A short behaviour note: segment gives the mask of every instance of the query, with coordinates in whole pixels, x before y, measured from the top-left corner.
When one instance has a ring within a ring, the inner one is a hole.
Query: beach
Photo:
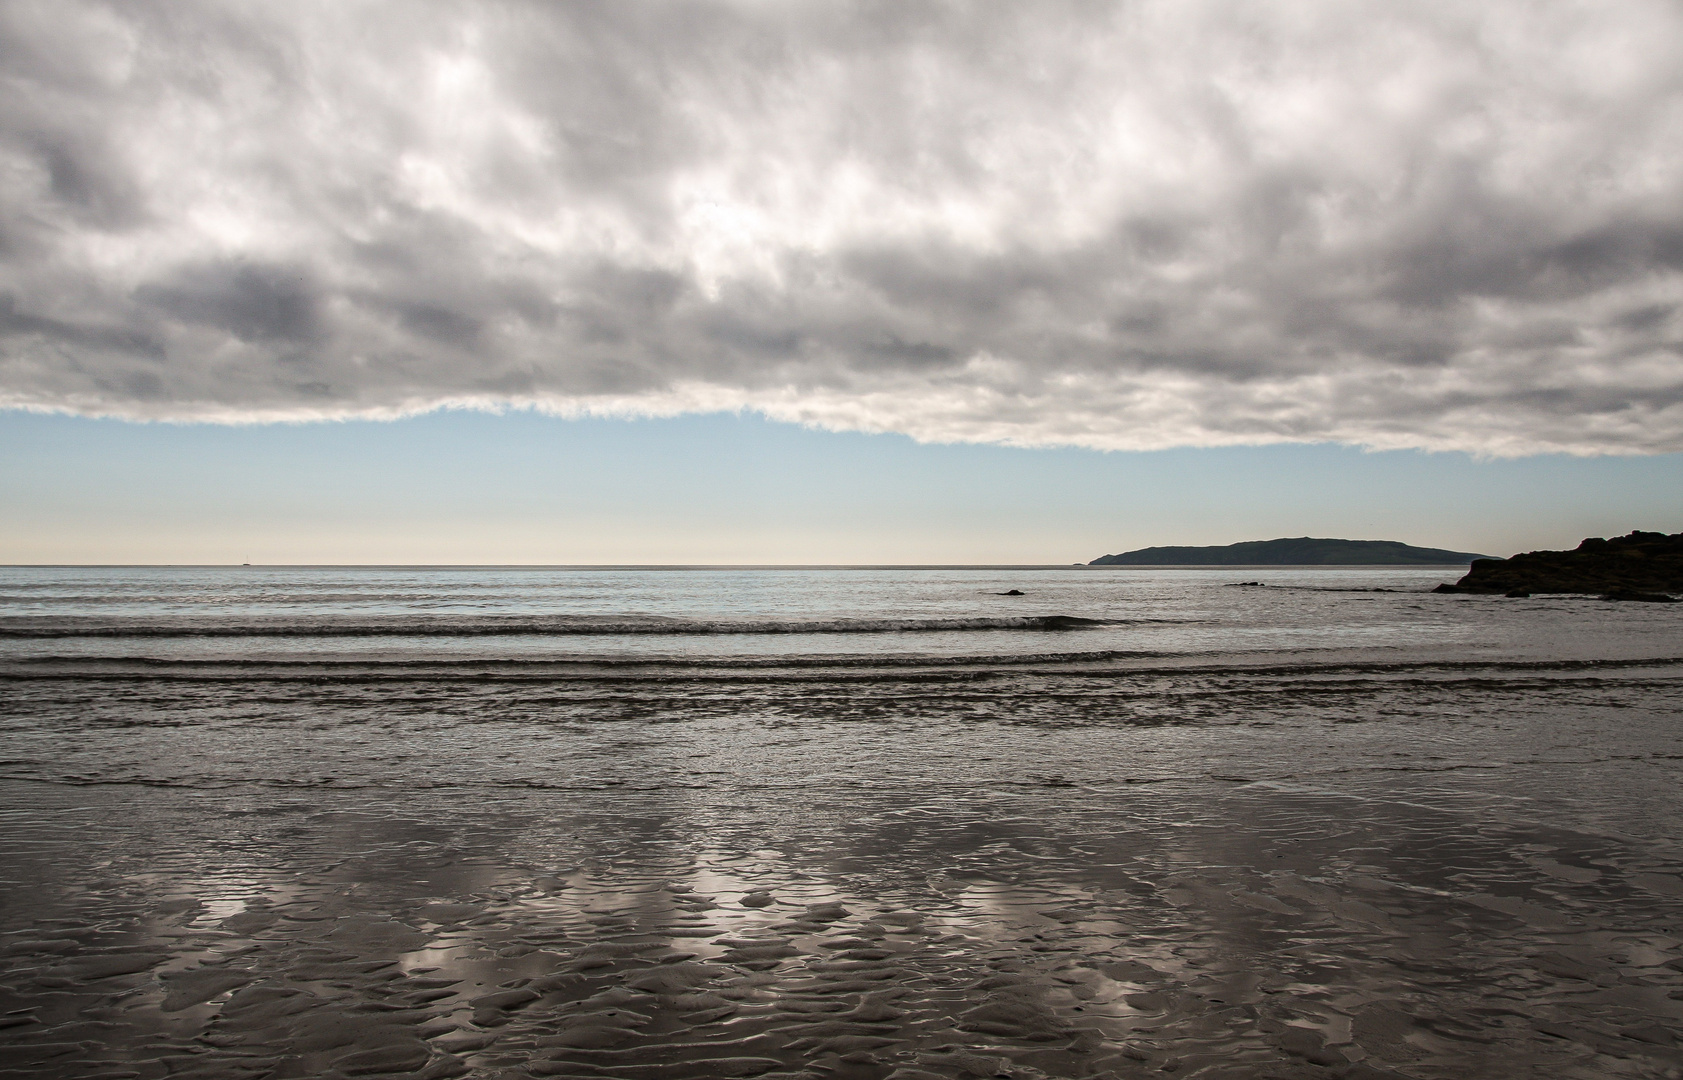
[[[69,1077],[898,1077],[1664,1077],[1683,1068],[1683,867],[1676,617],[1668,610],[1574,598],[1431,597],[1429,572],[1273,572],[1284,585],[1236,589],[1232,572],[922,573],[777,584],[778,609],[734,579],[664,578],[614,618],[686,620],[672,634],[398,633],[402,620],[449,609],[473,586],[476,622],[535,617],[509,585],[379,586],[378,600],[305,576],[244,586],[214,577],[135,581],[136,601],[93,610],[88,582],[12,570],[0,633],[3,709],[0,1075]],[[603,618],[617,597],[580,574],[550,583],[545,618]],[[1093,619],[1090,631],[954,625],[952,619]],[[1022,582],[1031,610],[1004,611],[982,596]],[[309,634],[333,621],[397,626],[374,634]],[[285,633],[227,632],[257,619],[285,619]]]
[[[1363,4],[1204,2],[331,2],[10,0],[0,17],[0,1080],[1683,1080],[1683,0]]]

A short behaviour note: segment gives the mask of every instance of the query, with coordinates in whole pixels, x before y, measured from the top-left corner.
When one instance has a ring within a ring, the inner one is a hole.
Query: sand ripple
[[[1675,674],[1592,674],[1431,688],[1395,671],[1361,688],[1345,672],[1238,675],[995,673],[982,682],[734,684],[702,699],[725,720],[576,722],[583,712],[678,708],[671,685],[611,688],[404,681],[354,686],[87,684],[49,708],[47,689],[12,697],[0,835],[0,1078],[625,1078],[800,1077],[816,1080],[1191,1076],[1221,1078],[1667,1077],[1683,1072],[1683,862],[1675,833]],[[62,774],[121,770],[195,783],[66,783]],[[509,776],[570,770],[624,783],[512,784]],[[859,724],[891,714],[897,696],[914,725]],[[667,782],[697,771],[719,774],[706,784]],[[1593,801],[1569,788],[1600,777]],[[1175,726],[1130,722],[1175,713]]]

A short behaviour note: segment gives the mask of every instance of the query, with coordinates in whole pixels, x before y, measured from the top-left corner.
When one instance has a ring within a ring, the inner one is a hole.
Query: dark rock
[[[1573,551],[1533,551],[1504,559],[1477,559],[1455,586],[1441,585],[1434,592],[1500,594],[1570,593],[1606,595],[1610,598],[1667,602],[1672,598],[1653,599],[1657,594],[1683,592],[1683,535],[1638,531],[1615,539],[1587,538]]]
[[[1007,591],[999,593],[996,595],[1009,596],[1019,596],[1026,595],[1020,590],[1012,589]]]
[[[1516,589],[1508,592],[1504,594],[1506,598],[1530,598],[1532,594],[1530,592]]]

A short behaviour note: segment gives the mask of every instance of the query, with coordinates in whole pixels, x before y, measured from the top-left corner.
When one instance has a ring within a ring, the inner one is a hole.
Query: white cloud
[[[922,439],[1131,448],[1315,439],[1505,454],[1683,451],[1683,9],[1661,0],[1584,3],[1033,3],[981,9],[949,4],[105,4],[7,4],[0,31],[0,405],[123,416],[231,421],[401,413],[459,404],[618,414],[743,407],[824,427],[903,432]]]

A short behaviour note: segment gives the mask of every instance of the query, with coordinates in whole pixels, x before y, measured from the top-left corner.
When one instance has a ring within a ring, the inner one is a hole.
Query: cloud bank
[[[967,5],[925,2],[420,3],[47,3],[0,6],[0,406],[136,418],[235,421],[393,415],[459,405],[623,415],[745,408],[825,428],[901,432],[919,439],[1126,449],[1310,440],[1496,454],[1683,451],[1683,8],[1664,0],[1388,4],[1188,0]]]

